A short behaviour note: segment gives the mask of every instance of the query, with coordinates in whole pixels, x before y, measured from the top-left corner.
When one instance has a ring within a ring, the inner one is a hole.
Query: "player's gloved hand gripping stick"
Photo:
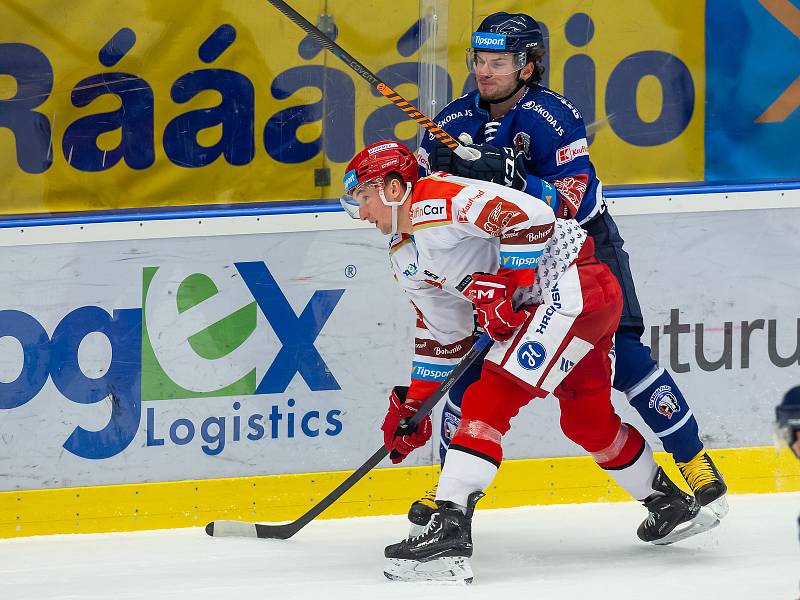
[[[216,537],[228,536],[287,539],[291,537],[330,506],[384,459],[389,453],[385,445],[381,446],[371,457],[336,488],[298,519],[292,522],[283,524],[265,524],[240,521],[220,520],[209,523],[205,529],[207,534]],[[424,419],[464,372],[489,346],[491,339],[486,333],[477,338],[469,351],[438,388],[419,408],[405,426],[411,430]]]

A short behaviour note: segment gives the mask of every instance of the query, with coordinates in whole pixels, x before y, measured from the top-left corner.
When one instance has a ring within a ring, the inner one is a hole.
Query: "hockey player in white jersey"
[[[557,220],[545,197],[556,195],[555,187],[539,179],[523,193],[501,185],[438,173],[419,179],[417,160],[407,147],[393,141],[381,141],[364,148],[348,165],[342,204],[352,216],[366,220],[391,237],[390,252],[394,276],[417,310],[417,331],[410,387],[394,387],[382,431],[393,462],[401,462],[409,452],[425,444],[432,434],[428,417],[413,432],[401,427],[470,348],[474,333],[473,307],[481,327],[496,341],[485,359],[480,379],[466,390],[462,407],[462,418],[446,454],[436,497],[437,508],[422,533],[385,548],[387,578],[404,580],[437,579],[469,581],[473,577],[469,560],[472,553],[471,520],[475,505],[491,483],[502,460],[502,437],[510,428],[510,419],[532,399],[552,394],[560,401],[562,431],[582,447],[634,498],[647,503],[649,514],[636,533],[645,541],[669,543],[715,525],[718,521],[702,514],[696,500],[675,486],[653,460],[652,450],[634,426],[622,422],[610,402],[611,369],[609,353],[622,308],[621,289],[610,270],[593,256],[593,242],[574,220]]]

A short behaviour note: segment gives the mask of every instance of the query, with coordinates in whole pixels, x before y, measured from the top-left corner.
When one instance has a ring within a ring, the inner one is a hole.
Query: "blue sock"
[[[456,406],[448,396],[442,415],[439,450],[440,456],[440,462],[443,466],[446,452],[460,422],[461,418],[461,412],[460,407]]]
[[[651,375],[626,392],[629,402],[639,413],[647,425],[658,436],[667,452],[671,453],[676,462],[688,462],[704,449],[699,436],[697,422],[683,395],[668,372],[658,367]]]
[[[464,394],[467,388],[473,383],[479,379],[482,371],[483,360],[479,359],[469,367],[453,385],[449,391],[442,415],[440,437],[439,454],[440,452],[440,465],[444,464],[445,455],[450,443],[461,420],[461,406]]]

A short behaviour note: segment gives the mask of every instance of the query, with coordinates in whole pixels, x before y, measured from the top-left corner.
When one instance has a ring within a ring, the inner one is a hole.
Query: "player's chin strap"
[[[384,204],[391,207],[392,213],[392,226],[391,235],[398,233],[398,208],[404,205],[410,195],[412,188],[411,182],[407,182],[406,186],[406,190],[403,196],[399,201],[391,202],[386,199],[383,185],[379,189],[379,196]]]
[[[499,104],[506,101],[516,94],[516,93],[526,85],[526,80],[521,79],[519,76],[519,70],[517,73],[517,84],[513,90],[508,94],[499,99],[489,100],[485,100],[489,104]]]
[[[503,97],[498,99],[490,100],[485,100],[489,104],[499,104],[508,100],[527,84],[528,79],[521,79],[520,74],[523,69],[519,69],[516,73],[517,79],[517,83],[514,89],[510,93]]]

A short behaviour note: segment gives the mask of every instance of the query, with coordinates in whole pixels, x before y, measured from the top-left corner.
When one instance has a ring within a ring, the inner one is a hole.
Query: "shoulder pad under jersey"
[[[537,86],[530,89],[523,100],[515,109],[519,111],[533,113],[533,123],[538,126],[537,129],[548,131],[552,137],[561,138],[579,128],[583,129],[583,120],[581,114],[571,102],[559,94],[541,86]]]
[[[472,92],[452,101],[439,113],[436,116],[434,120],[438,127],[450,131],[454,123],[464,120],[483,119],[475,113],[475,96],[478,92]],[[433,136],[428,133],[427,139],[429,141],[433,140]]]

